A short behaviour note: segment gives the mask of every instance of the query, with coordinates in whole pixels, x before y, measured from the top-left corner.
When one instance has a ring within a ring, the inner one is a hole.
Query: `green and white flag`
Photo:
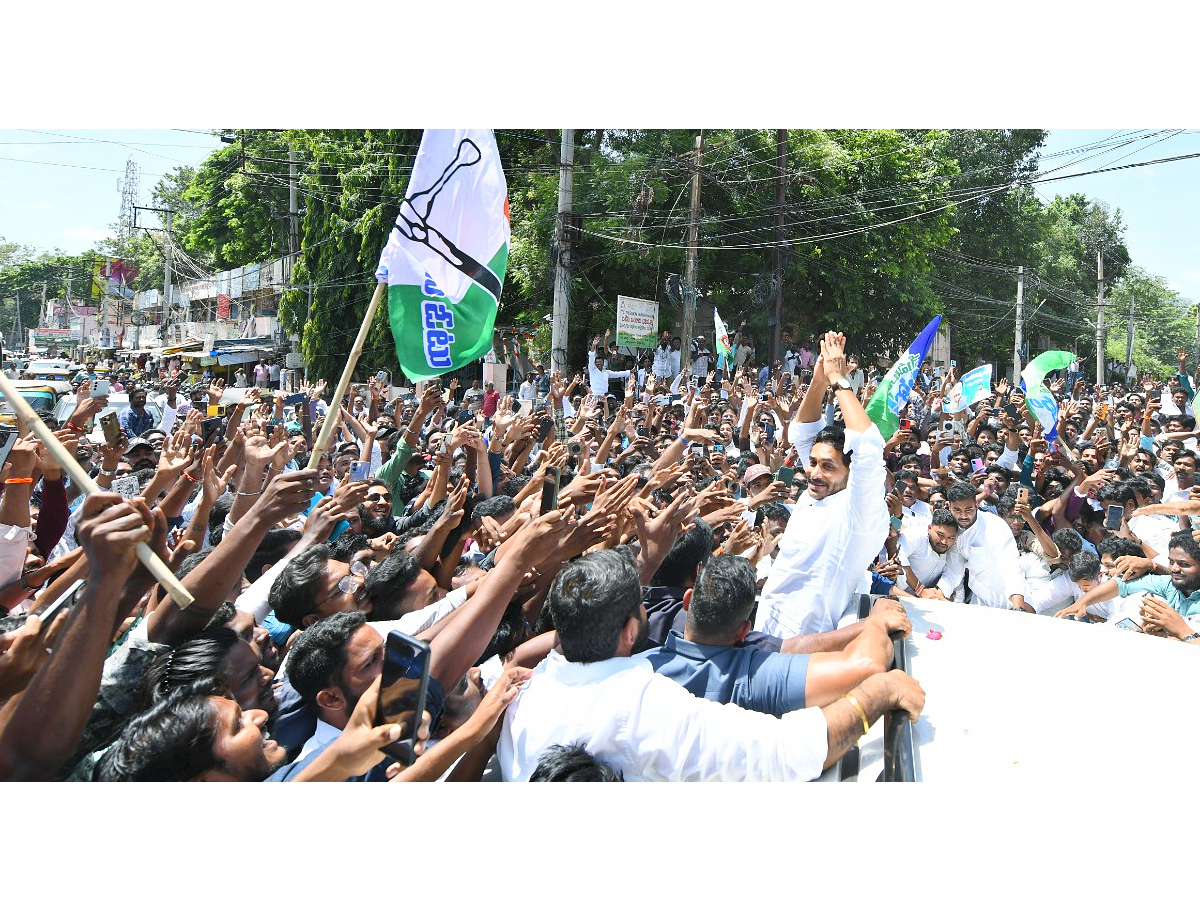
[[[406,195],[376,271],[376,279],[388,284],[389,320],[401,369],[408,378],[415,381],[448,373],[483,356],[492,345],[495,320],[507,266],[510,234],[507,188],[493,133],[489,130],[426,130],[417,154]]]

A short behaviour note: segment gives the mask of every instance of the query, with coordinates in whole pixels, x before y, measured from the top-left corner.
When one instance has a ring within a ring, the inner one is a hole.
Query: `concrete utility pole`
[[[294,257],[298,251],[298,209],[297,186],[298,170],[296,153],[294,149],[289,146],[289,227],[288,232],[289,254],[293,259],[294,265]]]
[[[1104,311],[1104,284],[1103,255],[1102,251],[1097,251],[1097,273],[1098,313],[1096,329],[1096,365],[1097,369],[1096,384],[1102,387],[1105,383]]]
[[[1131,293],[1130,299],[1129,318],[1127,341],[1126,366],[1126,381],[1129,382],[1128,374],[1132,366],[1134,331],[1134,318],[1136,295]]]
[[[1017,289],[1015,335],[1013,356],[1014,384],[1019,384],[1020,374],[1023,369],[1021,351],[1024,340],[1024,279],[1023,266],[1018,266],[1017,273]]]
[[[565,371],[567,356],[567,346],[571,287],[568,267],[566,223],[572,209],[574,130],[564,128],[561,132],[560,163],[558,195],[558,213],[556,223],[556,245],[551,346],[551,373]]]
[[[172,281],[172,243],[170,234],[173,211],[164,209],[165,216],[164,247],[164,287],[163,291],[164,303],[164,325],[168,324],[171,307]],[[162,340],[165,346],[167,337]]]
[[[783,297],[784,263],[783,233],[786,186],[785,176],[787,137],[787,129],[778,129],[777,134],[776,196],[777,203],[775,228],[776,236],[776,245],[774,249],[774,313],[771,336],[771,354],[768,362],[781,357],[781,324]]]
[[[695,324],[698,257],[698,230],[700,211],[703,129],[695,139],[694,150],[692,156],[694,171],[692,184],[688,238],[688,246],[685,266],[683,290],[683,320],[681,332],[681,349],[680,372],[690,372],[691,361],[690,350]]]

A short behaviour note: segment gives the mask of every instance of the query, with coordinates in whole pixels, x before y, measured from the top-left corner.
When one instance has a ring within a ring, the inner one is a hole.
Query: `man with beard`
[[[387,533],[398,534],[406,530],[423,525],[431,517],[431,510],[426,509],[418,510],[410,515],[400,516],[392,515],[393,502],[392,491],[386,482],[373,478],[369,483],[366,499],[358,508],[362,527],[362,533],[369,538],[377,538]]]
[[[146,410],[147,393],[144,388],[136,388],[129,392],[129,406],[118,413],[118,423],[126,435],[132,440],[139,437],[145,432],[155,427],[154,417]]]
[[[124,459],[130,466],[132,472],[138,472],[157,469],[157,455],[151,442],[141,437],[131,441],[124,455]]]
[[[649,659],[633,657],[645,644],[647,621],[637,569],[627,553],[615,548],[593,552],[568,564],[554,581],[548,599],[562,652],[553,651],[535,670],[523,691],[506,711],[497,751],[504,781],[528,781],[542,753],[553,745],[580,741],[595,758],[621,769],[630,781],[810,780],[840,758],[884,711],[902,707],[914,720],[924,705],[924,694],[917,682],[898,670],[873,674],[847,694],[827,705],[788,712],[779,718],[695,697],[684,687],[655,672]]]

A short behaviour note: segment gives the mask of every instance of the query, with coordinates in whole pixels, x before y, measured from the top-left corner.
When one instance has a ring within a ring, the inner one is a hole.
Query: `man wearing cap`
[[[755,626],[759,630],[782,638],[834,630],[850,606],[859,584],[889,534],[889,517],[885,501],[886,479],[882,436],[865,412],[848,380],[844,336],[837,332],[826,333],[812,380],[791,429],[800,458],[807,461],[807,488],[790,519],[763,591]],[[824,427],[823,397],[832,384],[846,428]]]
[[[157,464],[157,454],[153,445],[150,441],[144,438],[135,438],[129,445],[123,457],[133,472],[154,469]]]
[[[123,431],[131,440],[138,437],[143,433],[155,427],[154,417],[146,409],[147,394],[143,388],[136,388],[129,393],[129,406],[118,413],[118,422]]]

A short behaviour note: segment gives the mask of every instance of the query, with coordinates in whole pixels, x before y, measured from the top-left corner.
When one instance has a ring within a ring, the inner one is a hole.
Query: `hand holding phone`
[[[557,498],[559,487],[560,471],[557,466],[547,466],[545,471],[539,515],[543,515],[557,508]]]
[[[386,640],[378,703],[375,716],[375,725],[395,724],[401,727],[399,740],[381,749],[385,753],[407,766],[415,761],[414,747],[424,715],[428,690],[431,657],[429,644],[395,629],[390,632]]]

